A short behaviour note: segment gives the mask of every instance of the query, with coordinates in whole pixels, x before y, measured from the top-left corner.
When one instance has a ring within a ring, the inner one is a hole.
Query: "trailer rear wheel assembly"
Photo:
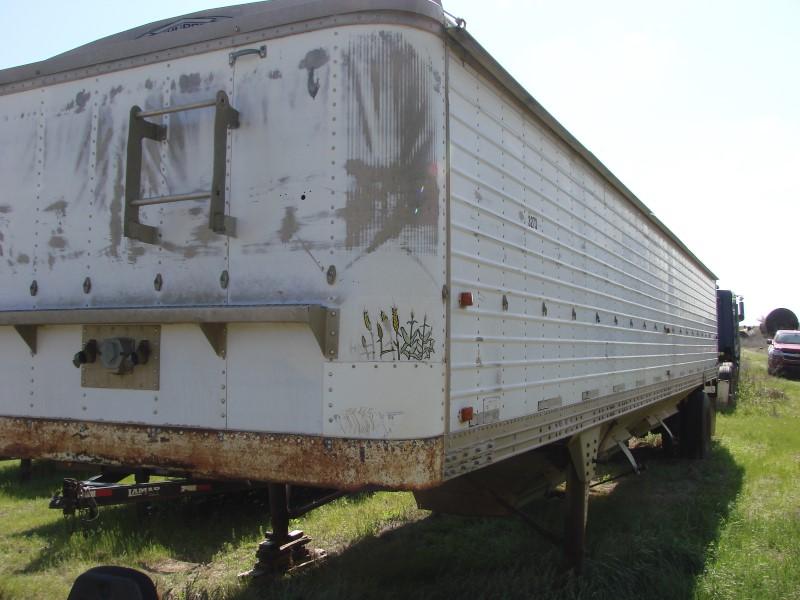
[[[724,406],[728,408],[735,408],[737,396],[738,378],[738,369],[735,363],[728,362],[720,364],[718,375],[717,387],[716,402],[717,408]],[[768,373],[773,374],[768,366]]]

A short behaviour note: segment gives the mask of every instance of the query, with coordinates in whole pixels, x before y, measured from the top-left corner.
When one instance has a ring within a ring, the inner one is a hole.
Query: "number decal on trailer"
[[[519,215],[521,223],[529,228],[538,231],[539,225],[538,218],[534,215],[529,213],[525,213],[520,211]]]

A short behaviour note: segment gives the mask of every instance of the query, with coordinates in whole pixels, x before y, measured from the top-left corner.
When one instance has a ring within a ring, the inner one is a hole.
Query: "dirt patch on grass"
[[[146,563],[142,565],[143,569],[155,574],[168,575],[180,573],[188,573],[198,569],[201,565],[197,563],[186,562],[170,558],[165,558],[151,563]]]

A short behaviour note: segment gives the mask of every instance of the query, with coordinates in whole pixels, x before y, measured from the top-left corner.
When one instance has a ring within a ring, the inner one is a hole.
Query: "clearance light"
[[[474,410],[472,406],[466,407],[460,409],[458,415],[459,413],[459,421],[462,423],[468,422],[472,420],[474,415]]]
[[[470,292],[461,292],[459,296],[459,306],[462,308],[474,305],[473,304],[473,294]]]

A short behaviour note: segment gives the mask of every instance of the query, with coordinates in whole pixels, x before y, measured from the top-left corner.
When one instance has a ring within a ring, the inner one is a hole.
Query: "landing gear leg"
[[[19,478],[20,482],[25,482],[30,481],[32,474],[32,459],[21,459],[20,462],[19,474]]]
[[[311,564],[324,557],[324,553],[310,550],[306,546],[312,539],[300,530],[289,531],[290,512],[289,507],[289,487],[285,484],[269,484],[269,500],[272,531],[266,534],[266,540],[260,543],[256,553],[257,563],[253,569],[239,576],[257,577],[262,575],[286,573]]]
[[[582,481],[574,466],[570,464],[567,471],[566,492],[566,513],[564,543],[564,551],[566,564],[580,574],[584,560],[589,488],[588,482]]]
[[[271,522],[272,528],[271,537],[275,542],[282,543],[288,542],[289,528],[289,518],[287,488],[286,484],[269,484],[269,499]]]
[[[697,388],[690,394],[680,406],[681,433],[680,437],[681,445],[681,453],[683,457],[693,459],[705,459],[710,455],[711,443],[712,419],[715,417],[709,398],[702,388]]]
[[[565,559],[568,566],[580,573],[583,566],[585,551],[586,529],[588,510],[589,486],[592,478],[595,474],[595,461],[597,456],[600,434],[600,428],[594,428],[576,435],[570,442],[568,446],[570,457],[567,471],[566,492],[566,511],[564,545]]]

